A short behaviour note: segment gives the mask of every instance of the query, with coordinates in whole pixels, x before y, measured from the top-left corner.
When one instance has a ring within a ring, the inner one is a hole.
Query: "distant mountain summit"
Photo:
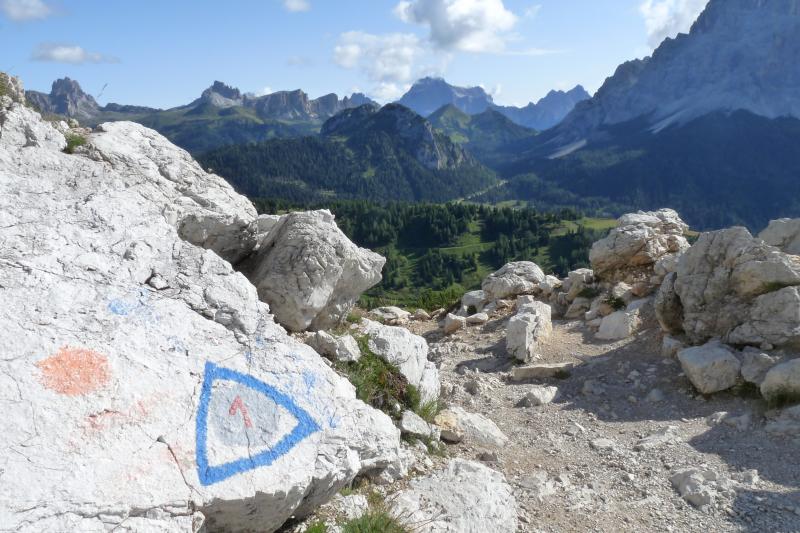
[[[711,0],[689,33],[665,40],[650,57],[625,63],[606,81],[593,98],[579,105],[558,127],[550,144],[554,152],[567,147],[573,147],[605,137],[603,131],[615,125],[638,120],[641,126],[656,132],[672,124],[685,124],[691,120],[716,111],[728,112],[742,110],[767,118],[800,117],[800,5],[797,0]]]
[[[43,113],[60,115],[81,120],[91,119],[101,112],[101,108],[92,96],[85,93],[77,81],[67,78],[63,78],[53,82],[50,94],[34,91],[26,91],[26,98]]]
[[[518,124],[523,126],[541,131],[549,129],[559,124],[580,102],[590,99],[591,95],[580,85],[568,91],[553,90],[536,103],[530,103],[526,106],[521,108],[507,106],[494,108]]]
[[[416,82],[411,88],[397,103],[406,107],[425,117],[446,105],[452,105],[464,112],[470,114],[476,114],[484,111],[493,104],[493,98],[480,87],[463,88],[451,85],[441,78],[427,77]]]
[[[591,97],[581,85],[567,92],[561,91],[552,91],[538,102],[529,104],[523,108],[496,105],[492,97],[481,87],[464,88],[451,85],[443,79],[427,77],[418,81],[411,88],[397,103],[405,106],[426,117],[446,106],[450,105],[469,115],[481,114],[490,108],[498,111],[519,125],[538,130],[544,130],[556,125],[580,102]]]

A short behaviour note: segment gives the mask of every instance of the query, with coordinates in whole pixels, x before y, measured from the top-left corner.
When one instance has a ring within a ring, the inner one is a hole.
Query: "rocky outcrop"
[[[345,319],[362,293],[379,282],[385,259],[376,253],[356,247],[336,226],[333,215],[327,210],[304,213],[292,213],[284,217],[272,228],[256,253],[242,268],[258,290],[260,297],[269,304],[278,321],[292,331],[330,329]]]
[[[10,406],[0,425],[0,445],[3,449],[0,521],[6,529],[25,532],[110,530],[157,531],[273,531],[291,516],[303,516],[361,474],[394,465],[399,459],[399,432],[388,417],[357,400],[352,385],[332,371],[312,349],[294,341],[277,325],[252,284],[221,256],[238,257],[237,237],[248,241],[256,210],[220,178],[204,173],[187,155],[150,130],[130,123],[109,124],[88,135],[86,145],[74,155],[64,154],[65,136],[30,110],[6,97],[0,99],[0,301],[0,336],[4,348],[0,368],[0,404]],[[187,220],[207,222],[205,234],[182,231]]]
[[[788,255],[754,237],[744,228],[732,228],[703,234],[680,261],[674,286],[674,292],[681,304],[683,316],[683,328],[690,340],[696,344],[716,337],[733,344],[760,346],[765,343],[779,346],[794,345],[800,342],[800,294],[795,286],[800,286],[800,257]]]
[[[767,244],[775,247],[788,254],[796,255],[800,255],[800,219],[790,219],[786,218],[771,221],[766,229],[757,236]]]
[[[482,284],[482,288],[488,301],[492,301],[531,293],[538,289],[540,284],[546,277],[539,266],[532,262],[523,262],[506,263],[501,269],[487,277]]]
[[[373,353],[387,362],[397,367],[401,374],[407,379],[409,384],[418,388],[423,401],[433,401],[439,398],[440,390],[439,373],[433,362],[428,361],[428,345],[425,339],[412,333],[405,328],[392,326],[387,326],[368,320],[363,320],[361,327],[363,333],[369,337],[368,346]]]
[[[517,531],[517,511],[513,490],[502,474],[478,463],[461,459],[453,459],[446,468],[431,475],[411,481],[408,489],[398,494],[392,503],[395,515],[403,518],[404,522],[411,524],[424,524],[424,531],[434,533],[513,533]]]
[[[602,280],[615,282],[621,281],[631,285],[643,283],[653,286],[657,286],[669,270],[669,265],[675,263],[674,259],[688,249],[689,245],[684,235],[688,231],[688,227],[674,210],[663,209],[655,212],[642,212],[625,215],[618,220],[618,226],[605,238],[595,243],[590,252],[590,261],[595,272]],[[656,264],[660,265],[660,275],[656,273]]]

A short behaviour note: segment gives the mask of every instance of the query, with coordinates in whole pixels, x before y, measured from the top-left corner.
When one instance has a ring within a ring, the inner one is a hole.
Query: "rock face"
[[[651,280],[655,274],[655,265],[666,258],[678,256],[690,247],[683,234],[689,229],[674,210],[664,209],[655,212],[642,212],[625,215],[618,220],[618,226],[605,238],[595,243],[590,252],[590,260],[595,273],[605,281],[623,281],[630,284],[640,282],[660,284],[661,279]]]
[[[243,268],[258,290],[260,297],[269,304],[279,322],[292,331],[329,329],[343,320],[352,309],[356,301],[364,291],[380,282],[385,259],[374,252],[356,247],[336,226],[333,215],[328,210],[285,215],[272,229],[254,257],[250,258]]]
[[[433,362],[428,361],[428,345],[424,338],[420,337],[401,327],[386,326],[365,319],[362,324],[362,331],[369,337],[368,346],[379,357],[396,366],[406,378],[410,384],[418,388],[424,402],[438,399],[440,391],[440,385],[438,371]]]
[[[745,228],[736,227],[702,235],[680,261],[674,286],[674,292],[681,304],[683,316],[683,328],[692,343],[702,343],[714,336],[732,344],[760,346],[765,343],[781,346],[800,344],[800,295],[796,286],[800,286],[800,257],[788,255],[752,236]]]
[[[686,375],[695,387],[703,394],[711,394],[731,388],[735,385],[739,377],[741,366],[739,361],[727,347],[717,342],[713,342],[702,346],[685,349],[678,353],[678,358]]]
[[[400,493],[393,502],[394,513],[412,524],[424,524],[424,531],[432,533],[513,533],[517,531],[517,512],[513,491],[503,475],[481,464],[461,459],[453,459],[445,469],[430,476],[413,480],[408,489]]]
[[[496,272],[488,276],[482,283],[482,288],[488,301],[492,301],[533,292],[546,277],[539,266],[532,262],[514,262],[506,265]]]
[[[800,219],[785,219],[772,220],[767,228],[757,236],[767,244],[775,247],[786,253],[794,255],[800,255]]]
[[[292,515],[303,516],[362,473],[396,464],[399,454],[399,432],[388,417],[355,399],[354,387],[327,367],[317,353],[287,336],[257,297],[256,289],[212,249],[205,249],[180,237],[182,223],[189,218],[208,221],[206,244],[226,250],[257,216],[252,206],[221,179],[203,172],[187,155],[150,130],[127,122],[107,125],[88,136],[86,148],[75,155],[63,154],[64,136],[24,106],[0,99],[0,243],[0,335],[4,352],[0,367],[0,404],[14,407],[0,420],[0,445],[3,449],[0,524],[13,531],[195,531],[199,529],[234,531],[274,531]]]

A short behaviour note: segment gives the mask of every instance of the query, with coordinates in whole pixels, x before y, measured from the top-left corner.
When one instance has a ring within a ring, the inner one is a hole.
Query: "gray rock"
[[[557,387],[551,386],[536,386],[529,390],[518,404],[523,407],[535,407],[550,404],[556,397],[559,391]]]
[[[459,442],[464,439],[476,445],[491,448],[502,448],[508,441],[508,437],[489,419],[477,413],[469,413],[460,407],[455,406],[441,412],[435,419],[436,426],[440,429],[442,439],[449,442]]]
[[[387,306],[374,309],[369,313],[370,316],[386,325],[394,326],[405,325],[410,321],[411,313],[394,306]]]
[[[354,362],[359,360],[361,356],[361,352],[357,342],[351,335],[337,337],[325,332],[316,332],[305,342],[321,355],[334,361],[345,362]]]
[[[683,332],[683,310],[680,299],[675,290],[675,283],[677,279],[677,273],[670,273],[664,279],[656,295],[654,304],[655,308],[656,316],[662,329],[666,332],[672,334],[678,334]]]
[[[513,490],[508,484],[503,475],[479,463],[453,458],[446,468],[428,477],[418,478],[409,482],[409,488],[399,493],[392,503],[395,515],[402,516],[407,523],[424,524],[425,532],[438,533],[515,533],[517,529],[517,513]]]
[[[800,219],[790,219],[786,218],[771,221],[766,229],[757,236],[767,244],[775,247],[788,254],[795,255],[800,255]]]
[[[667,335],[662,339],[661,356],[668,358],[675,358],[679,352],[686,348],[686,345],[681,341],[673,337]]]
[[[443,330],[446,335],[450,335],[466,327],[466,318],[451,314],[448,314],[444,320],[443,326]]]
[[[671,476],[670,480],[673,486],[682,498],[692,505],[699,508],[711,505],[719,498],[720,492],[724,492],[730,488],[730,482],[713,470],[706,468],[688,468],[680,471]]]
[[[766,374],[760,386],[761,393],[764,398],[771,401],[785,400],[800,400],[800,359],[794,359],[771,368]]]
[[[482,289],[485,293],[488,300],[496,300],[533,292],[546,277],[539,266],[532,262],[515,262],[506,265],[496,272],[488,276],[482,283]]]
[[[603,318],[596,336],[597,339],[613,341],[625,339],[631,337],[636,331],[641,323],[639,312],[637,311],[618,311]]]
[[[278,321],[292,331],[317,330],[330,329],[344,320],[362,293],[379,282],[385,259],[377,254],[354,245],[336,226],[333,215],[327,210],[304,213],[292,213],[284,217],[268,234],[257,253],[244,267],[249,278],[257,288],[261,299],[268,302]]]
[[[471,307],[475,308],[475,313],[479,313],[482,312],[485,305],[488,301],[487,294],[482,290],[478,290],[465,293],[461,300],[462,308],[466,311]]]
[[[548,341],[552,333],[551,308],[548,304],[534,301],[522,305],[515,316],[509,320],[506,332],[506,346],[509,353],[517,360],[526,363],[535,360],[538,356],[539,346]]]
[[[711,342],[706,345],[685,349],[678,353],[678,358],[686,375],[695,387],[703,394],[710,394],[732,388],[737,382],[740,374],[741,364],[729,348],[718,342]]]
[[[767,372],[779,362],[780,358],[771,356],[755,348],[747,347],[742,353],[741,359],[742,361],[742,376],[745,381],[760,386],[764,380]]]
[[[437,429],[429,424],[423,419],[415,413],[407,410],[403,412],[401,419],[398,425],[401,433],[418,437],[439,439],[439,433]]]
[[[575,363],[559,363],[555,364],[537,364],[519,367],[515,367],[512,371],[511,377],[512,381],[524,381],[534,379],[542,379],[566,376],[570,373],[575,366]]]
[[[489,320],[489,316],[485,313],[477,313],[466,318],[466,323],[470,325],[481,325],[486,324]]]

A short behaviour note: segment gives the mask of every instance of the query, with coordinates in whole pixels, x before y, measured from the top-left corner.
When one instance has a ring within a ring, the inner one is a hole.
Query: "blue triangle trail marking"
[[[304,439],[321,429],[306,411],[299,407],[291,398],[252,376],[244,374],[206,362],[205,373],[196,420],[196,460],[199,480],[205,486],[217,483],[244,472],[272,464],[276,460],[287,453]],[[272,447],[257,454],[219,465],[210,465],[208,458],[208,429],[209,409],[215,381],[225,381],[237,383],[259,393],[289,412],[298,422],[294,429]]]

